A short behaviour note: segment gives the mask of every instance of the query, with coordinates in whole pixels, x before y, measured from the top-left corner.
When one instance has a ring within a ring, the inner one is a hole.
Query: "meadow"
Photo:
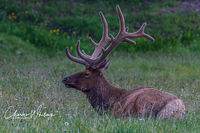
[[[170,132],[185,132],[196,133],[200,132],[199,122],[200,124],[200,107],[199,103],[200,97],[200,54],[187,52],[172,53],[152,52],[131,54],[131,53],[111,55],[111,64],[108,70],[103,73],[113,85],[126,89],[130,89],[142,86],[149,86],[172,93],[183,99],[186,106],[187,112],[186,118],[183,120],[165,120],[129,118],[116,118],[109,113],[103,114],[97,114],[89,104],[84,94],[74,89],[65,88],[61,81],[64,76],[83,70],[85,68],[78,64],[71,62],[65,55],[63,50],[62,57],[61,55],[50,58],[47,56],[39,56],[35,53],[34,48],[27,47],[22,50],[28,53],[23,53],[12,56],[5,57],[1,62],[0,76],[1,100],[0,132],[4,133],[9,132],[79,132],[114,132],[118,133],[131,132],[157,132],[161,133]],[[18,109],[18,113],[29,113],[33,110],[37,110],[40,105],[42,106],[41,112],[53,113],[55,116],[51,117],[40,117],[29,119],[5,119],[5,113],[11,105],[13,107],[10,113]],[[1,35],[0,40],[8,46],[13,46],[11,42],[18,42],[18,47],[22,44],[28,45],[27,43],[16,37],[6,35]],[[8,40],[4,39],[8,36]]]
[[[156,133],[164,133],[168,132],[173,133],[200,133],[200,68],[200,15],[198,9],[199,2],[194,0],[190,2],[169,0],[158,2],[153,0],[147,1],[143,0],[127,1],[116,0],[112,1],[82,0],[69,1],[63,0],[52,1],[46,0],[41,1],[33,0],[22,1],[12,0],[2,0],[0,3],[0,133],[8,133],[12,132],[27,133],[46,132],[50,133],[58,132],[99,133],[103,132],[108,133],[147,133],[151,132]],[[187,113],[185,120],[161,120],[149,118],[141,119],[132,117],[126,118],[118,118],[113,116],[111,112],[99,114],[95,112],[87,100],[84,94],[72,88],[65,88],[62,82],[62,78],[68,75],[84,70],[84,67],[71,61],[66,57],[64,49],[68,45],[72,54],[76,56],[75,49],[76,40],[81,39],[81,48],[90,54],[93,49],[87,38],[91,35],[95,41],[100,38],[102,25],[98,15],[98,11],[103,11],[108,22],[110,34],[116,35],[119,27],[115,7],[118,3],[124,14],[127,25],[131,31],[137,30],[143,22],[148,22],[146,32],[154,37],[157,40],[153,43],[142,38],[136,39],[137,45],[132,45],[125,43],[121,43],[113,52],[109,57],[111,61],[110,67],[104,73],[105,77],[115,86],[125,89],[131,89],[143,86],[148,86],[152,87],[175,94],[182,99],[186,106]],[[30,119],[30,113],[35,111],[42,114],[35,114]],[[19,116],[11,117],[16,111],[24,117]],[[53,114],[52,117],[46,115]]]

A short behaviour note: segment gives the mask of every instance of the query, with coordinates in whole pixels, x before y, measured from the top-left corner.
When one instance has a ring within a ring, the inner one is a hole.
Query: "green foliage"
[[[12,36],[5,34],[0,34],[0,62],[4,60],[6,58],[20,57],[20,58],[28,56],[37,56],[35,55],[39,53],[35,47],[28,42],[25,42],[19,38],[14,36]]]
[[[85,0],[75,1],[67,1],[63,0],[53,1],[41,1],[31,0],[27,2],[12,0],[3,0],[0,4],[0,32],[4,32],[8,34],[17,36],[25,40],[29,40],[31,44],[33,44],[44,51],[59,51],[64,49],[66,45],[71,46],[74,52],[76,40],[80,39],[83,48],[88,52],[92,49],[87,38],[91,36],[97,41],[101,38],[102,30],[102,25],[97,11],[103,11],[108,22],[109,26],[109,32],[116,35],[119,29],[118,18],[114,7],[118,4],[120,5],[126,20],[126,24],[129,28],[130,32],[136,31],[141,26],[143,22],[147,22],[147,26],[145,32],[154,37],[157,40],[153,43],[143,38],[135,39],[138,45],[132,46],[124,43],[124,45],[120,45],[117,50],[134,52],[135,51],[155,51],[159,50],[164,51],[176,51],[178,47],[189,47],[196,39],[199,43],[200,24],[199,26],[200,18],[200,14],[192,10],[186,12],[182,11],[182,5],[181,1],[176,1],[170,0],[158,2],[154,0],[148,1],[123,1],[119,0],[111,1],[89,1]],[[196,45],[197,50],[200,46]]]

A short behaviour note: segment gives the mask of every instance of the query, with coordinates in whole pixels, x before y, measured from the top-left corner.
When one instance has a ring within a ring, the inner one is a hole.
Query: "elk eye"
[[[88,78],[90,76],[88,75],[90,74],[86,73],[83,75]]]

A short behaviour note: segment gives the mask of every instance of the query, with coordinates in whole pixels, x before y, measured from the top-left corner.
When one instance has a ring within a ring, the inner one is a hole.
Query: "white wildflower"
[[[65,125],[68,126],[70,124],[67,122],[65,122]]]

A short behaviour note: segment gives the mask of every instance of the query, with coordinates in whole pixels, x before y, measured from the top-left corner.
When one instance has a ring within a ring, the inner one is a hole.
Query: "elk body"
[[[111,110],[114,115],[121,117],[132,116],[137,117],[141,117],[148,116],[146,117],[167,118],[184,118],[185,114],[185,108],[184,104],[181,99],[174,95],[169,93],[165,92],[149,87],[142,87],[131,90],[128,90],[117,88],[110,84],[103,75],[102,71],[106,70],[109,65],[109,61],[105,59],[113,49],[121,42],[126,42],[134,44],[136,43],[128,38],[135,38],[144,37],[152,41],[155,41],[152,37],[144,33],[146,24],[145,22],[137,32],[129,33],[127,27],[125,27],[125,23],[123,15],[119,6],[116,7],[120,25],[120,30],[117,36],[115,38],[110,34],[108,37],[108,31],[107,22],[102,12],[99,13],[103,24],[103,34],[101,39],[99,43],[94,42],[91,37],[89,38],[90,42],[96,48],[91,56],[80,50],[80,41],[78,41],[76,49],[78,54],[81,58],[73,57],[69,52],[68,46],[66,49],[66,54],[69,59],[77,63],[85,65],[86,70],[74,74],[64,78],[63,82],[67,88],[74,88],[81,91],[85,93],[90,103],[95,110],[98,111],[102,109],[107,110]],[[104,48],[108,43],[109,45],[106,50]]]

